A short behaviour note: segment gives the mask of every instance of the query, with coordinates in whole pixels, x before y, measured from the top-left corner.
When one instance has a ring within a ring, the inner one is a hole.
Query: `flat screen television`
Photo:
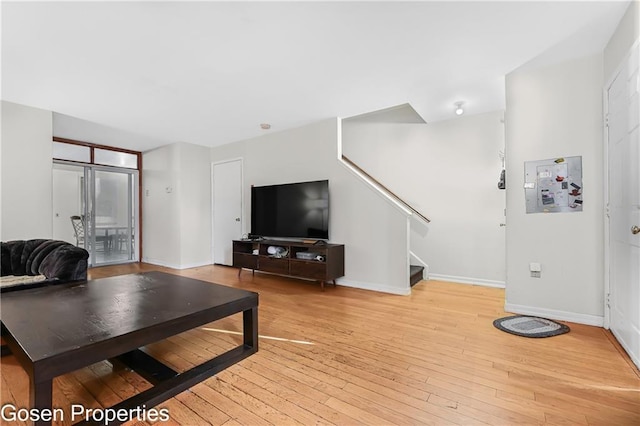
[[[253,186],[251,192],[251,235],[260,237],[329,239],[329,191],[328,180],[318,181],[304,182],[264,186]]]

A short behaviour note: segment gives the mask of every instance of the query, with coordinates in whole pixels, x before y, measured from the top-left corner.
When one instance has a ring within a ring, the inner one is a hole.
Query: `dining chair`
[[[70,216],[70,218],[74,231],[76,239],[76,246],[81,247],[85,247],[85,229],[83,217],[76,215]],[[111,241],[110,237],[103,235],[95,235],[96,242],[102,242],[103,250],[106,252],[110,251]],[[96,244],[96,249],[98,246]]]
[[[84,224],[81,216],[74,215],[70,217],[73,228],[75,234],[76,242],[76,246],[80,247],[84,247],[85,243],[85,239]]]

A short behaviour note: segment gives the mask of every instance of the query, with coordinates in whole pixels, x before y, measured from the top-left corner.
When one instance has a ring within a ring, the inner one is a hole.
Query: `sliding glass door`
[[[124,168],[74,164],[70,162],[54,162],[53,175],[54,238],[71,242],[88,250],[90,254],[90,266],[94,266],[121,263],[138,261],[139,222],[138,211],[138,171]]]
[[[90,176],[88,212],[88,223],[90,244],[94,251],[95,265],[133,261],[137,260],[135,246],[137,229],[138,229],[136,217],[137,205],[137,171],[108,169],[92,166],[90,172]]]

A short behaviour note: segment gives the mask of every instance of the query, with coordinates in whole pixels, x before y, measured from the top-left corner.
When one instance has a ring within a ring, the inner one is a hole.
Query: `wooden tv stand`
[[[331,281],[335,285],[335,279],[344,276],[344,244],[316,244],[298,241],[286,240],[233,240],[233,266],[239,268],[238,277],[243,268],[266,272],[295,277],[316,280],[320,282],[322,291],[326,282]],[[279,257],[269,254],[268,250],[270,246],[281,247],[286,250],[286,255]],[[310,252],[315,253],[324,260],[310,259],[301,259],[296,256],[300,252]]]

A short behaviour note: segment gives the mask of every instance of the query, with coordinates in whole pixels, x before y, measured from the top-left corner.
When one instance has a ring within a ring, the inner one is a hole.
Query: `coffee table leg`
[[[257,352],[258,346],[258,311],[257,307],[251,309],[243,311],[243,325],[244,345],[254,348]]]
[[[47,380],[36,383],[32,376],[30,379],[30,407],[40,410],[45,409],[52,409],[52,380]],[[33,423],[37,426],[50,425],[51,421],[41,421],[43,420]]]

